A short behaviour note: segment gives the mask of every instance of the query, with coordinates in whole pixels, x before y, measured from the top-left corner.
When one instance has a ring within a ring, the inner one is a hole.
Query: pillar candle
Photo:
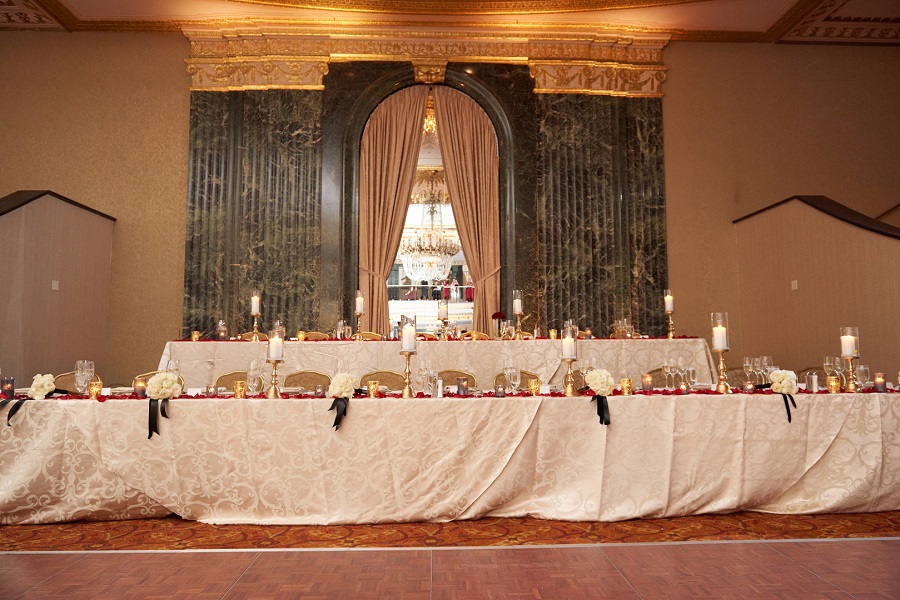
[[[567,337],[562,339],[562,359],[577,359],[576,350],[576,343],[575,338]]]
[[[672,295],[664,295],[665,307],[665,312],[674,312],[674,300]]]
[[[360,292],[358,292],[355,301],[355,314],[364,314],[364,307],[365,303],[364,298]]]
[[[438,319],[448,319],[448,305],[445,301],[440,301],[438,307]]]
[[[281,359],[283,358],[283,338],[275,336],[276,337],[270,337],[268,341],[268,359],[272,360]]]
[[[415,351],[416,347],[415,329],[411,323],[406,323],[402,329],[402,345],[401,347],[402,351],[412,352]]]
[[[841,335],[841,356],[856,356],[856,344],[855,337],[851,335]]]
[[[874,388],[876,392],[886,392],[886,384],[885,379],[883,373],[876,373],[874,379]]]
[[[726,327],[722,326],[715,326],[713,329],[713,350],[724,350],[728,349],[727,342],[727,332]]]
[[[260,314],[260,297],[256,295],[251,297],[251,314],[255,315]]]
[[[523,314],[523,303],[522,299],[516,298],[513,302],[513,313],[517,315]]]

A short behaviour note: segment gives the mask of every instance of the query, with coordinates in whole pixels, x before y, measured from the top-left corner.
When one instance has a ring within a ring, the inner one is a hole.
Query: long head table
[[[560,383],[563,372],[561,365],[561,344],[560,340],[539,339],[518,341],[483,340],[479,341],[419,341],[412,368],[415,372],[420,361],[428,360],[436,370],[457,369],[473,373],[481,389],[492,389],[495,375],[501,372],[505,363],[510,361],[519,368],[536,373],[544,383]],[[697,337],[676,339],[578,340],[579,362],[574,363],[576,368],[590,360],[598,367],[606,368],[615,378],[630,377],[639,383],[641,374],[660,368],[669,359],[673,365],[680,358],[686,367],[696,368],[699,382],[712,383],[713,363],[706,341]],[[314,370],[334,376],[339,360],[355,379],[374,370],[391,370],[403,372],[405,364],[398,341],[316,341],[293,342],[287,341],[284,350],[284,364],[278,367],[280,376],[299,370]],[[167,342],[158,369],[165,369],[170,360],[178,360],[187,388],[204,388],[214,382],[217,376],[233,371],[246,370],[251,360],[266,358],[265,342],[231,341]]]
[[[900,393],[798,395],[790,423],[780,394],[609,396],[611,425],[600,425],[592,397],[359,398],[350,400],[348,413],[337,431],[330,399],[248,399],[179,398],[169,402],[167,418],[160,419],[160,434],[147,438],[148,400],[27,400],[8,426],[0,426],[0,523],[38,523],[85,519],[117,519],[159,516],[171,513],[210,523],[336,524],[467,519],[492,516],[604,521],[734,511],[744,509],[784,513],[857,512],[900,510]]]

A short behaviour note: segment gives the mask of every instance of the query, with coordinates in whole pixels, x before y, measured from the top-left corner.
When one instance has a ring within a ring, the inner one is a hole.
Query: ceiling
[[[404,28],[420,26],[439,27],[527,27],[593,28],[602,31],[648,32],[666,34],[674,40],[736,42],[900,45],[900,0],[443,0],[0,0],[0,30],[113,31],[175,31],[198,25],[226,25],[254,23],[328,26],[332,24]]]

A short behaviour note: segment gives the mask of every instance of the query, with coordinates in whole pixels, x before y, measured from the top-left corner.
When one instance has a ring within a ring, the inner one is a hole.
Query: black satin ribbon
[[[10,421],[20,409],[23,404],[28,398],[22,398],[16,401],[10,409],[7,415],[7,426],[10,426]],[[14,398],[4,398],[0,403],[0,411],[10,403],[14,401]]]
[[[611,424],[609,407],[607,397],[602,395],[594,395],[591,401],[597,401],[597,412],[601,425],[607,425]]]
[[[340,398],[335,398],[331,406],[328,410],[335,410],[336,414],[333,426],[338,431],[343,418],[347,413],[349,402],[349,398]]]
[[[150,397],[149,402],[148,437],[148,439],[151,439],[153,434],[161,435],[159,430],[158,423],[159,413],[165,418],[169,418],[167,412],[168,399],[166,398],[162,399],[161,401]]]
[[[788,421],[790,423],[792,419],[790,405],[792,405],[796,410],[797,406],[792,395],[788,394],[780,393],[783,399]],[[788,403],[790,399],[790,404]]]

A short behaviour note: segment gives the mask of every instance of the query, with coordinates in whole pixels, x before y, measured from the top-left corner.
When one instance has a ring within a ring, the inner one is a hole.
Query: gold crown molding
[[[412,60],[415,76],[416,83],[435,84],[444,83],[447,61],[445,60]]]
[[[530,72],[535,81],[534,93],[569,93],[634,97],[662,97],[661,87],[666,77],[666,67],[662,66],[651,67],[605,63],[583,62],[577,63],[556,61],[550,62],[529,61]]]
[[[328,71],[328,60],[318,59],[305,60],[290,58],[248,58],[234,57],[209,60],[187,59],[187,70],[192,80],[191,89],[197,91],[227,91],[261,89],[296,89],[323,90],[322,78]]]
[[[542,74],[537,88],[544,93],[604,93],[626,95],[659,96],[661,84],[665,77],[660,55],[669,38],[662,36],[640,36],[611,33],[565,36],[542,34],[526,37],[510,33],[481,34],[460,32],[358,31],[353,35],[328,35],[300,28],[290,31],[282,27],[272,30],[260,26],[221,29],[197,28],[183,30],[191,45],[191,57],[187,61],[194,89],[259,89],[265,87],[303,86],[307,89],[321,89],[321,79],[330,61],[401,61],[414,63],[417,82],[438,83],[442,81],[447,62],[472,62],[530,64],[533,72]],[[559,83],[567,77],[563,68],[566,64],[584,71],[578,76],[585,84]],[[325,66],[317,80],[298,66],[311,62]],[[284,67],[286,61],[299,61],[291,70]]]
[[[393,0],[389,1],[355,0],[232,0],[249,4],[292,7],[296,8],[369,13],[430,14],[449,15],[504,15],[562,13],[643,8],[701,2],[705,0],[457,0],[450,2],[443,0]]]

